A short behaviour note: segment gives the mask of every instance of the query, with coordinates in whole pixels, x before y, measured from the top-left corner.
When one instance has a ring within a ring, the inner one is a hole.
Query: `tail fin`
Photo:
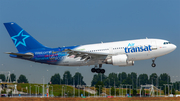
[[[11,22],[8,23],[4,23],[4,25],[6,28],[10,36],[14,43],[14,44],[19,52],[27,51],[33,49],[47,48],[41,44],[31,36],[24,30],[19,26],[15,23]]]

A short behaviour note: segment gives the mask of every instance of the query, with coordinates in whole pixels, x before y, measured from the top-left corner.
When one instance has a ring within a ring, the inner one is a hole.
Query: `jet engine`
[[[134,65],[134,61],[128,61],[128,58],[126,54],[120,54],[122,55],[118,55],[112,56],[112,58],[106,60],[106,64],[111,64],[117,66],[130,66]]]

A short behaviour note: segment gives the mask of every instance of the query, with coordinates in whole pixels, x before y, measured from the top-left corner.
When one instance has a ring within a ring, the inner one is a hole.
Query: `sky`
[[[58,47],[90,44],[104,42],[121,41],[135,39],[155,38],[168,40],[169,41],[177,46],[177,49],[171,53],[161,57],[158,57],[155,62],[156,66],[155,68],[151,67],[152,61],[151,59],[147,60],[135,61],[135,66],[121,67],[109,65],[103,65],[103,67],[106,71],[105,76],[112,72],[117,73],[125,72],[128,73],[134,72],[139,75],[145,73],[149,75],[153,73],[157,73],[159,75],[163,73],[168,73],[171,77],[172,81],[180,81],[180,68],[179,64],[180,60],[179,48],[180,44],[180,0],[0,0],[0,71],[10,71],[16,75],[18,78],[20,74],[24,74],[31,83],[42,83],[42,78],[45,77],[46,84],[55,73],[59,73],[62,77],[64,72],[68,70],[73,76],[76,72],[80,72],[84,77],[84,81],[90,86],[94,74],[90,71],[94,66],[71,67],[61,66],[55,66],[37,63],[19,59],[11,58],[4,52],[18,52],[14,45],[10,37],[3,24],[3,23],[8,22],[15,22],[41,43],[46,46],[54,48]]]

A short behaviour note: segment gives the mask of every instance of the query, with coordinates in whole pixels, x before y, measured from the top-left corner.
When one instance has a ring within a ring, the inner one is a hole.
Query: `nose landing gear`
[[[96,64],[95,67],[91,69],[91,72],[96,73],[94,72],[99,73],[103,73],[101,74],[105,73],[105,69],[101,69],[102,65],[103,64],[99,64],[99,68],[98,69]]]
[[[156,59],[155,57],[152,61],[153,62],[151,66],[154,67],[156,67],[156,64],[154,63]]]

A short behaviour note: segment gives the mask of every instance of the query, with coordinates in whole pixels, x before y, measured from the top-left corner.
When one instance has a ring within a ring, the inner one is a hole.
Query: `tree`
[[[132,88],[136,87],[137,74],[135,72],[131,72],[132,86],[133,84]]]
[[[91,82],[91,86],[93,86],[97,83],[99,82],[97,81],[101,81],[101,77],[102,75],[102,80],[103,84],[107,86],[108,84],[109,86],[109,83],[107,79],[107,76],[103,74],[99,73],[97,75],[96,73],[93,77],[92,81]]]
[[[160,74],[160,78],[159,83],[160,86],[164,86],[162,85],[165,84],[169,84],[170,82],[170,76],[166,73],[162,73],[164,74]],[[165,87],[163,87],[163,88],[164,88]]]
[[[124,72],[122,72],[122,81],[123,81],[127,78],[127,74]]]
[[[143,85],[148,84],[148,75],[146,74],[140,74],[138,78],[139,78],[140,82],[140,85]]]
[[[75,86],[78,85],[86,85],[86,84],[83,80],[83,76],[80,74],[82,73],[76,72],[74,76],[73,77],[74,81],[73,85],[75,82]]]
[[[10,77],[12,82],[15,81],[16,81],[16,76],[13,72],[11,75],[10,73]]]
[[[123,82],[123,84],[132,84],[132,80],[131,77],[127,77]]]
[[[62,83],[64,84],[73,85],[73,81],[72,76],[70,73],[70,71],[65,71],[64,75],[63,73],[63,78]]]
[[[110,79],[109,83],[110,81],[110,86],[120,86],[118,85],[119,83],[119,79],[118,81],[117,74],[115,73],[110,73],[108,77],[109,81]]]
[[[5,75],[4,74],[0,74],[0,79],[3,81],[5,81]]]
[[[21,74],[19,77],[18,81],[17,79],[18,83],[28,83],[28,81],[25,76]]]
[[[97,94],[99,94],[99,97],[102,92],[102,89],[104,85],[103,82],[99,81],[98,81],[95,86],[96,90],[97,90]]]
[[[156,73],[152,73],[150,76],[149,81],[149,83],[153,84],[154,86],[159,84],[157,84],[158,75]]]
[[[55,74],[55,75],[51,77],[51,83],[54,84],[60,84],[60,80],[61,82],[59,73],[57,74]]]

